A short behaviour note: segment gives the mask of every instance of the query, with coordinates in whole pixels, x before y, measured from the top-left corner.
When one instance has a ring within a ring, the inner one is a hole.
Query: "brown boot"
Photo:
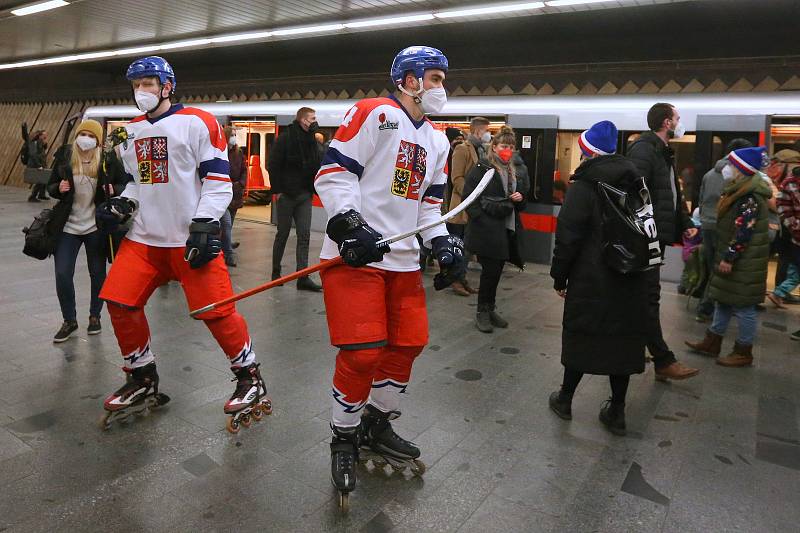
[[[456,281],[451,284],[452,291],[461,296],[470,296],[471,293],[465,288],[462,282]]]
[[[732,351],[730,354],[724,357],[718,357],[716,361],[718,365],[729,367],[738,367],[751,366],[753,362],[752,349],[752,345],[743,345],[736,342]]]
[[[704,340],[697,342],[693,342],[685,341],[685,344],[695,352],[705,355],[714,357],[718,357],[721,351],[721,346],[723,337],[714,333],[707,329]]]
[[[677,380],[681,380],[691,378],[699,373],[699,369],[690,368],[677,361],[663,368],[655,370],[655,378],[659,381],[667,381],[668,379]]]

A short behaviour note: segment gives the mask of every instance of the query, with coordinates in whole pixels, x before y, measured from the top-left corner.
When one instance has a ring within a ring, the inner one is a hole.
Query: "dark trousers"
[[[660,296],[661,292],[660,277],[660,266],[646,272],[648,299],[648,318],[647,347],[653,359],[655,368],[663,368],[675,362],[676,358],[667,345],[664,339],[660,319]]]
[[[506,261],[479,255],[477,258],[482,268],[480,279],[480,284],[478,296],[478,310],[483,310],[487,307],[494,310],[497,289],[502,273]]]
[[[612,395],[611,399],[612,403],[620,404],[624,404],[630,379],[630,375],[610,375],[609,378]],[[562,388],[562,394],[572,397],[584,374],[581,372],[565,367]]]
[[[58,240],[54,254],[56,289],[64,321],[76,321],[76,311],[75,290],[73,281],[76,262],[81,245],[85,245],[89,273],[91,282],[91,293],[90,316],[99,317],[103,304],[98,296],[106,277],[106,260],[103,248],[103,238],[109,238],[104,234],[97,231],[84,235],[75,235],[62,232]]]
[[[38,183],[33,185],[30,196],[32,198],[38,198],[42,199],[46,198],[46,184]]]
[[[273,247],[273,271],[279,271],[281,262],[292,225],[293,219],[296,229],[297,242],[296,255],[296,269],[300,270],[308,267],[308,262],[312,208],[312,197],[310,193],[303,193],[294,197],[281,193],[276,203],[277,225],[277,233]]]
[[[707,277],[703,297],[698,307],[698,313],[707,316],[713,315],[714,309],[714,302],[710,299],[708,295],[710,287],[710,279],[714,272],[715,266],[715,257],[717,242],[717,233],[715,229],[702,229],[703,258],[706,265]]]

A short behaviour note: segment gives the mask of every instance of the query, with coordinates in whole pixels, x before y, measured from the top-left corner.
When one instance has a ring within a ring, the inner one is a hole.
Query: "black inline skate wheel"
[[[338,501],[340,510],[344,513],[349,512],[349,492],[339,492],[339,497]]]
[[[112,414],[110,410],[103,413],[98,421],[98,425],[101,430],[106,431],[110,428],[112,424],[109,420]]]

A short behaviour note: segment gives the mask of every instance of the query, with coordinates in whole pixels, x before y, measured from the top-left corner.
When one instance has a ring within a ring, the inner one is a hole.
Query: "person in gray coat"
[[[714,167],[704,175],[701,184],[698,201],[699,205],[703,248],[703,257],[709,274],[714,272],[714,259],[716,251],[717,237],[716,229],[717,215],[717,207],[722,193],[723,183],[722,169],[728,164],[727,156],[731,151],[752,146],[751,142],[745,139],[739,138],[730,141],[726,148],[724,157],[717,162]],[[697,322],[710,322],[714,312],[714,303],[708,295],[708,283],[703,298],[698,306],[696,318]]]

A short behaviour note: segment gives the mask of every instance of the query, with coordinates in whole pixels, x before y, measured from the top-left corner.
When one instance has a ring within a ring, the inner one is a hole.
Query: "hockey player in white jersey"
[[[215,117],[205,111],[170,103],[177,82],[172,67],[161,57],[151,56],[134,61],[127,70],[137,106],[144,113],[125,126],[130,140],[118,147],[121,159],[132,180],[121,195],[98,207],[98,217],[113,225],[132,219],[132,225],[121,245],[100,295],[106,302],[123,358],[126,383],[104,401],[106,415],[102,422],[107,425],[118,416],[149,403],[162,404],[164,396],[158,393],[159,380],[144,307],[154,289],[170,280],[179,280],[190,308],[197,308],[233,295],[231,284],[222,256],[219,219],[228,207],[232,195],[226,140]],[[244,318],[230,304],[199,315],[228,357],[237,383],[236,390],[223,408],[229,416],[228,429],[232,432],[271,411]]]
[[[379,239],[408,231],[440,217],[447,170],[448,140],[424,115],[441,111],[447,99],[443,85],[449,64],[442,52],[427,46],[411,46],[398,53],[391,67],[391,80],[397,92],[388,97],[361,100],[349,110],[331,142],[314,184],[329,217],[321,257],[326,260],[341,255],[345,264],[326,269],[322,275],[331,343],[339,349],[332,388],[332,482],[340,492],[340,504],[346,508],[349,494],[355,487],[355,465],[360,450],[377,464],[389,463],[396,468],[410,467],[416,475],[425,471],[417,446],[395,434],[389,421],[399,416],[400,393],[405,393],[414,360],[428,343],[428,320],[419,262],[419,248],[416,239],[406,239],[385,247],[376,246]],[[440,264],[439,289],[460,278],[466,269],[462,243],[441,225],[421,233],[423,244],[432,249]]]

